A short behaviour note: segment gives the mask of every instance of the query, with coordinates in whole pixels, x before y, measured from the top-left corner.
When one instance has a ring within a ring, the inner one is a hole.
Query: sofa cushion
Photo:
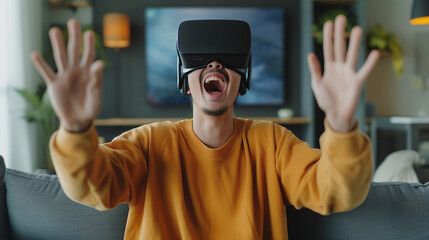
[[[2,156],[0,154],[0,239],[8,239],[10,238],[9,233],[9,227],[8,214],[6,204],[6,194],[5,179],[5,175],[6,169],[4,160]]]
[[[429,183],[424,184],[412,183],[398,183],[400,182],[388,183],[372,183],[369,193],[365,201],[358,207],[350,211],[341,213],[336,213],[326,216],[322,216],[307,209],[296,210],[291,206],[287,207],[289,239],[320,239],[341,240],[346,239],[350,240],[367,239],[387,240],[420,239],[429,239]]]
[[[123,239],[126,221],[128,213],[128,205],[122,204],[112,210],[104,211],[99,211],[72,201],[64,193],[56,175],[24,173],[20,171],[7,169],[6,177],[7,203],[11,231],[11,235],[16,239],[50,239],[55,240],[60,239],[64,240],[71,239]]]

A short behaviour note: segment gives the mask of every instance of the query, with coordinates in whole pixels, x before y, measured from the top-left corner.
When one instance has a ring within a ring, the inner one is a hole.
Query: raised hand
[[[55,27],[50,30],[49,34],[53,50],[55,62],[58,69],[56,74],[52,69],[38,53],[32,53],[31,58],[34,65],[44,80],[47,85],[52,105],[63,127],[70,131],[77,132],[85,130],[91,123],[98,113],[101,105],[100,95],[102,80],[102,73],[104,66],[103,62],[99,60],[94,62],[95,57],[94,34],[90,31],[84,32],[84,46],[83,55],[80,61],[81,39],[81,31],[79,23],[73,19],[67,22],[69,37],[67,49],[67,54],[61,30]]]
[[[314,53],[310,53],[307,58],[312,80],[312,88],[319,106],[325,113],[328,123],[334,130],[342,132],[348,132],[355,126],[356,122],[354,115],[360,95],[362,87],[367,77],[377,63],[380,53],[375,50],[371,52],[362,67],[356,72],[355,70],[362,33],[362,29],[357,26],[352,29],[350,37],[349,47],[346,51],[345,29],[346,21],[345,15],[340,15],[336,17],[335,22],[329,21],[325,23],[323,32],[324,72],[322,76],[321,66],[317,58]]]

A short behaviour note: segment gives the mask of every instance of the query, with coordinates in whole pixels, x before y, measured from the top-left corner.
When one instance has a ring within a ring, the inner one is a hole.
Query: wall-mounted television
[[[227,19],[244,20],[250,25],[252,36],[252,66],[251,89],[244,95],[237,98],[237,105],[258,106],[277,106],[284,105],[285,74],[284,69],[285,54],[284,9],[275,7],[151,7],[147,7],[144,14],[145,22],[145,35],[147,99],[149,103],[159,105],[167,105],[188,104],[191,100],[189,96],[182,95],[177,88],[177,54],[176,50],[177,30],[180,23],[185,20],[202,19]]]

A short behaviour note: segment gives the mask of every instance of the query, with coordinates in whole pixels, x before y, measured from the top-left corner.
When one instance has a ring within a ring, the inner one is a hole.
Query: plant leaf
[[[45,91],[42,96],[41,102],[41,106],[49,106],[51,109],[51,104],[48,91]]]
[[[37,108],[41,105],[41,103],[40,99],[37,95],[30,92],[26,90],[22,89],[15,89],[15,91],[21,95],[24,99],[34,107]]]
[[[392,61],[394,69],[395,69],[395,72],[397,76],[401,76],[403,73],[404,68],[404,64],[403,59],[399,56],[394,56]]]
[[[31,109],[26,109],[25,114],[25,119],[26,119],[30,122],[36,122],[40,123],[41,121],[40,115],[37,110]]]
[[[378,49],[383,50],[385,49],[387,45],[387,41],[384,39],[383,38],[374,36],[375,37],[370,38],[369,41],[369,47]]]

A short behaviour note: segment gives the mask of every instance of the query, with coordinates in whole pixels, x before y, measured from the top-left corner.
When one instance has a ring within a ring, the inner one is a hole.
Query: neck
[[[193,122],[193,129],[198,138],[207,146],[211,148],[218,148],[224,145],[227,141],[232,135],[234,131],[233,112],[231,107],[226,112],[219,116],[214,116],[208,115],[201,111],[195,111],[194,107]]]

